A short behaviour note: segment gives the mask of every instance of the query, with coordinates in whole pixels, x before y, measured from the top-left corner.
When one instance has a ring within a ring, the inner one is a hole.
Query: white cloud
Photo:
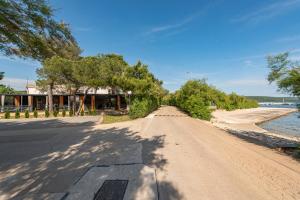
[[[8,77],[4,77],[4,79],[0,81],[0,84],[6,85],[11,87],[17,90],[25,90],[26,88],[27,83],[32,84],[36,82],[34,80],[30,80],[15,78]]]
[[[256,10],[251,12],[244,15],[242,15],[231,20],[232,22],[236,22],[238,23],[242,22],[255,24],[260,22],[265,21],[277,16],[285,13],[300,6],[300,0],[282,0],[278,1],[274,2],[276,3],[269,4]]]

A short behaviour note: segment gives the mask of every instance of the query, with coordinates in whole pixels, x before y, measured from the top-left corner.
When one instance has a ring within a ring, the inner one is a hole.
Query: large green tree
[[[65,80],[64,77],[64,73],[67,73],[68,70],[70,70],[70,64],[67,59],[62,58],[57,56],[54,56],[54,57],[47,59],[43,62],[43,67],[37,69],[38,80],[36,82],[38,87],[42,89],[47,91],[49,107],[48,108],[50,113],[54,112],[53,111],[53,90],[55,85],[63,84]]]
[[[282,53],[274,56],[268,56],[267,59],[268,63],[268,67],[270,70],[270,72],[268,76],[268,80],[270,83],[275,82],[277,85],[279,90],[285,92],[294,96],[300,97],[300,66],[299,62],[291,61],[289,58],[289,54],[287,51],[286,53]]]
[[[46,58],[50,58],[55,55],[71,58],[78,56],[80,52],[80,48],[78,46],[76,41],[72,35],[68,25],[62,22],[58,22],[53,19],[53,9],[43,0],[0,0],[0,51],[6,55],[10,56],[29,57],[43,62]]]

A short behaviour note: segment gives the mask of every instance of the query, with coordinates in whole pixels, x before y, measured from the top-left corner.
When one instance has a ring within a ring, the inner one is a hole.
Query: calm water
[[[294,136],[299,136],[300,138],[300,114],[299,112],[295,112],[285,116],[260,124],[259,126],[271,132],[272,132],[285,135]],[[269,107],[276,107],[274,106],[267,106]],[[283,107],[281,106],[275,106],[278,107]],[[266,106],[262,106],[265,107],[267,107]]]

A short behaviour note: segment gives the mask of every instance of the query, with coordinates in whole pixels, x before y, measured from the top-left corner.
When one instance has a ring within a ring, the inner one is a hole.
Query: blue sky
[[[235,1],[223,0],[211,1],[153,0],[149,1],[143,0],[106,0],[98,1],[50,0],[50,4],[56,9],[55,16],[57,20],[62,20],[70,24],[75,37],[83,51],[82,55],[95,55],[99,53],[115,53],[122,54],[129,63],[133,64],[139,60],[149,65],[150,70],[160,79],[164,81],[164,87],[172,91],[177,89],[189,78],[206,78],[209,83],[229,93],[233,91],[243,95],[259,95],[282,96],[283,94],[276,92],[276,86],[267,84],[266,78],[268,71],[265,56],[290,50],[292,59],[300,59],[300,0],[271,0],[257,1],[251,0]],[[5,71],[7,77],[3,82],[19,89],[24,88],[27,79],[31,81],[36,79],[35,70],[40,64],[31,60],[12,59],[0,55],[0,71]]]

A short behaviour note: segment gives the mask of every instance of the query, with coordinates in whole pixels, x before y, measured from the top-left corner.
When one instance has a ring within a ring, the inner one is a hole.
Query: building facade
[[[54,108],[59,110],[64,109],[68,110],[72,107],[71,102],[75,102],[77,109],[82,102],[84,106],[81,108],[85,111],[94,110],[103,110],[110,109],[119,110],[126,109],[127,105],[126,106],[125,96],[122,91],[116,90],[116,91],[109,88],[92,89],[88,90],[85,100],[84,99],[84,92],[86,88],[81,88],[73,95],[70,90],[68,90],[63,86],[56,86],[53,92],[53,102]],[[23,111],[27,109],[30,111],[37,110],[44,110],[48,108],[49,104],[48,96],[46,92],[40,89],[34,85],[26,85],[26,91],[22,94],[0,94],[0,107],[1,105],[0,111],[3,112],[6,110],[14,111],[17,110]]]

